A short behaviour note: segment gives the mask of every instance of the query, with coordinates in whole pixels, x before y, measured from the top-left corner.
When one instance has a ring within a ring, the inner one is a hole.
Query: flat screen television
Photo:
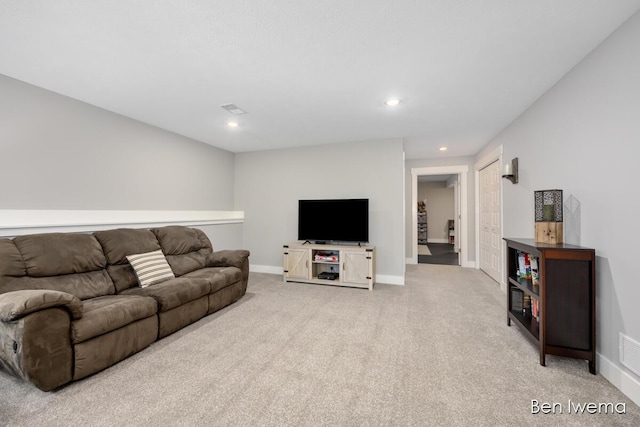
[[[365,243],[369,241],[369,199],[325,199],[323,200],[299,200],[298,219],[298,240],[320,243],[338,242],[359,243]]]

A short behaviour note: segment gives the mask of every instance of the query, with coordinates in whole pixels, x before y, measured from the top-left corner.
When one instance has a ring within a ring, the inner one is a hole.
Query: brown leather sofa
[[[74,233],[46,233],[0,239],[0,370],[30,382],[41,390],[49,391],[102,370],[145,348],[155,341],[176,331],[238,300],[245,294],[249,275],[249,251],[231,250],[214,251],[208,237],[200,229],[178,226],[168,226],[154,229],[117,229],[86,234]],[[126,256],[149,252],[162,250],[176,277],[144,288],[139,286],[137,277]]]

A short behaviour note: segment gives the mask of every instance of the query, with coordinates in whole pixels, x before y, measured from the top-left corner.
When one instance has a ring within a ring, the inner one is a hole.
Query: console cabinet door
[[[293,249],[287,248],[284,252],[285,263],[284,261],[285,269],[285,279],[302,279],[306,280],[310,279],[310,270],[309,266],[310,262],[310,251],[306,249]]]
[[[341,251],[342,273],[342,281],[345,282],[363,284],[368,284],[371,278],[372,272],[372,261],[371,256],[368,252],[362,251]]]

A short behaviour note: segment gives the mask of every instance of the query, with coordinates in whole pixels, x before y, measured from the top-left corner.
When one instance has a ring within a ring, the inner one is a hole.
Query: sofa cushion
[[[71,339],[74,344],[80,343],[95,337],[112,331],[144,318],[154,315],[157,311],[157,306],[156,302],[153,298],[131,295],[115,295],[99,297],[84,301],[84,313],[82,318],[72,322],[71,327]]]
[[[65,308],[73,319],[79,319],[83,316],[84,304],[76,297],[67,293],[56,291],[25,290],[0,294],[0,320],[6,322],[15,321],[32,313],[55,307]]]
[[[211,286],[211,293],[217,292],[217,291],[242,280],[242,273],[240,269],[235,267],[210,267],[208,268],[200,269],[186,274],[181,277],[198,278],[202,278],[208,281]]]
[[[164,255],[161,250],[154,251],[140,254],[128,255],[127,258],[133,268],[139,283],[140,287],[145,287],[156,284],[175,277]]]
[[[234,266],[240,269],[248,268],[248,258],[251,253],[247,250],[238,249],[234,250],[222,250],[213,252],[207,266],[216,267]]]
[[[95,232],[94,235],[102,246],[108,263],[107,270],[113,282],[117,292],[124,290],[131,287],[137,287],[138,283],[137,278],[133,269],[125,256],[129,255],[150,252],[161,248],[155,236],[151,231],[143,229],[134,229],[122,228],[118,229]]]
[[[8,259],[12,260],[11,274],[15,277],[12,281],[5,280],[4,284],[0,284],[0,292],[31,289],[40,289],[55,290],[72,294],[81,300],[115,293],[115,288],[112,281],[104,269],[106,265],[106,260],[100,244],[94,236],[90,234],[58,233],[48,233],[20,236],[13,239],[16,249],[24,261],[24,275],[17,276],[20,270],[15,251],[6,242],[0,246],[0,250],[7,252]]]
[[[9,292],[3,288],[8,283],[17,277],[26,276],[26,269],[21,255],[13,240],[4,238],[0,240],[0,293]]]
[[[27,275],[34,277],[44,277],[96,271],[106,268],[106,259],[100,244],[92,234],[57,233],[47,233],[14,237],[14,242],[21,254],[25,264]]]
[[[102,246],[106,258],[109,265],[127,264],[128,260],[125,258],[129,255],[149,252],[161,249],[157,239],[151,231],[143,229],[135,229],[121,228],[117,229],[97,232],[93,233],[96,238]]]
[[[167,227],[156,228],[151,230],[157,238],[167,259],[174,273],[178,277],[195,270],[203,268],[208,265],[208,261],[213,250],[211,243],[205,234],[201,230],[183,226],[165,226]]]
[[[201,241],[197,229],[183,226],[164,226],[166,227],[155,228],[151,230],[154,234],[163,249],[168,254],[175,255],[179,255],[197,251],[206,246],[206,242]]]
[[[3,286],[4,291],[10,291],[34,289],[41,290],[55,290],[71,294],[80,299],[84,300],[101,296],[115,294],[114,284],[105,269],[92,272],[45,277],[31,277],[27,276],[17,278]]]
[[[150,286],[143,288],[138,287],[126,289],[119,294],[124,295],[137,295],[153,297],[158,304],[158,312],[165,312],[206,295],[210,293],[211,286],[207,280],[198,278],[175,278]]]
[[[124,264],[120,265],[107,265],[107,271],[113,282],[116,289],[116,293],[120,292],[131,287],[138,287],[139,285],[137,278],[133,269],[130,264]]]

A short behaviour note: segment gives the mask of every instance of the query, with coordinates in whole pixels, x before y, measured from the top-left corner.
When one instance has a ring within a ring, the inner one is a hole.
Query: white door
[[[480,268],[491,277],[499,283],[501,283],[502,271],[501,208],[501,166],[499,160],[486,167],[479,172],[480,238]]]

